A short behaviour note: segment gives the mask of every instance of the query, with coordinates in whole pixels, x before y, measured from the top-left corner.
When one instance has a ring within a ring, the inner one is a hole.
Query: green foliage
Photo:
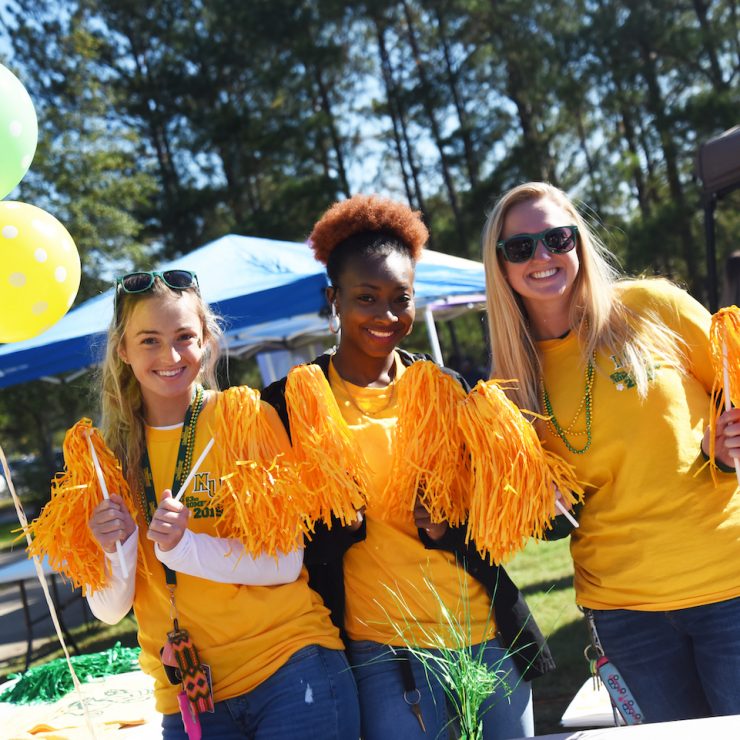
[[[432,225],[433,247],[455,254],[477,256],[479,232],[486,208],[503,190],[525,179],[548,179],[580,195],[607,221],[617,217],[637,243],[625,252],[627,270],[664,269],[696,287],[702,279],[702,263],[687,246],[701,239],[697,192],[692,180],[694,152],[701,141],[735,124],[738,107],[738,17],[733,3],[722,1],[681,6],[662,0],[647,5],[635,1],[409,0],[366,2],[263,0],[248,3],[118,0],[13,0],[5,14],[6,36],[38,108],[45,135],[22,195],[45,199],[90,250],[90,268],[99,268],[102,260],[150,257],[160,246],[166,256],[188,251],[227,230],[301,239],[328,202],[359,187],[403,192]],[[651,218],[664,237],[657,243],[652,238]]]

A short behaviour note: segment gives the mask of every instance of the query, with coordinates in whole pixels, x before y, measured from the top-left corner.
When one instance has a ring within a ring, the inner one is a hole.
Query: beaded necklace
[[[382,408],[371,412],[371,411],[363,409],[358,403],[350,391],[348,386],[344,379],[336,368],[332,360],[332,365],[341,385],[351,404],[360,414],[370,417],[375,417],[379,416],[390,407],[393,402],[395,394],[395,381],[390,382],[390,394],[388,399]]]
[[[213,697],[210,670],[200,662],[199,654],[188,631],[180,626],[175,597],[177,582],[177,574],[162,562],[170,603],[170,616],[173,620],[173,629],[167,633],[167,641],[160,652],[165,673],[172,684],[181,684],[182,692],[177,696],[185,698],[187,706],[179,705],[185,727],[199,726],[193,717],[204,711],[213,711]],[[204,389],[199,383],[195,388],[193,398],[186,412],[181,434],[171,493],[176,494],[190,472],[195,442],[197,421],[204,404]],[[142,500],[146,520],[149,525],[157,507],[156,494],[148,452],[145,446],[142,458],[143,485]]]
[[[562,440],[568,450],[574,454],[584,454],[589,448],[592,441],[592,393],[595,376],[594,366],[595,362],[595,351],[593,357],[588,362],[585,374],[585,390],[584,395],[574,416],[567,428],[563,429],[555,416],[549,396],[546,389],[543,376],[540,380],[540,384],[543,404],[547,417],[546,421],[548,429]],[[577,437],[586,437],[586,441],[583,447],[579,449],[574,446],[568,438],[568,434]],[[585,430],[575,431],[574,427],[585,408]]]
[[[204,404],[205,395],[203,386],[197,385],[195,389],[193,399],[186,413],[181,434],[171,493],[175,495],[190,471],[192,463],[195,441],[197,421]],[[154,489],[153,475],[147,449],[145,447],[142,460],[143,485],[139,490],[139,494],[147,524],[151,524],[151,518],[157,507],[156,493]]]

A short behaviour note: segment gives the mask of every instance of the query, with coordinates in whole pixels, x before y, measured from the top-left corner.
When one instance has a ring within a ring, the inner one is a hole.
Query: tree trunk
[[[710,79],[716,92],[724,92],[728,88],[727,84],[723,78],[714,43],[708,16],[708,4],[702,0],[693,0],[693,4],[695,11],[701,30],[702,43],[710,65]]]
[[[575,112],[575,116],[578,135],[580,143],[586,162],[593,195],[592,198],[596,209],[598,213],[602,213],[602,205],[600,197],[600,190],[596,175],[597,169],[590,154],[581,111],[579,107]]]
[[[403,135],[401,131],[401,117],[397,109],[400,105],[397,100],[397,95],[390,60],[385,41],[385,32],[379,20],[375,17],[374,22],[381,65],[381,70],[385,87],[389,115],[392,124],[394,144],[401,171],[404,187],[409,204],[414,207],[415,201],[407,169]],[[416,207],[420,207],[417,200]]]
[[[331,164],[328,150],[325,144],[323,135],[319,134],[316,137],[315,145],[319,150],[319,157],[324,175],[327,180],[331,179]],[[323,105],[317,97],[316,92],[317,92],[312,86],[308,93],[311,99],[312,109],[315,110]]]
[[[335,157],[340,186],[346,197],[350,197],[351,193],[345,166],[340,137],[330,100],[328,91],[320,70],[319,66],[314,66],[313,70],[314,74],[314,78],[318,88],[321,102],[321,107],[326,117]]]
[[[432,104],[429,89],[429,83],[421,57],[416,37],[413,18],[407,0],[402,0],[402,4],[406,21],[408,38],[419,79],[422,96],[422,104],[430,124],[432,136],[438,151],[443,179],[454,218],[458,237],[462,247],[466,248],[467,242],[461,214],[448,160],[444,150],[441,134]]]
[[[463,144],[466,164],[471,187],[475,188],[479,181],[479,169],[467,119],[467,114],[458,89],[457,76],[453,68],[444,18],[440,10],[436,8],[436,13],[439,35],[442,46],[449,86],[459,122],[460,134]]]
[[[127,29],[126,35],[137,74],[143,84],[140,114],[149,131],[149,137],[156,155],[165,203],[162,222],[166,238],[177,246],[178,251],[187,252],[194,245],[195,231],[188,222],[182,218],[183,210],[182,205],[184,200],[180,183],[180,177],[173,158],[167,130],[167,124],[157,100],[152,94],[157,88],[157,84],[150,76],[147,65],[143,64],[144,54],[137,47],[136,34]]]
[[[658,131],[666,167],[666,173],[678,227],[676,233],[682,244],[687,269],[690,290],[696,295],[700,287],[695,240],[692,235],[690,220],[678,169],[676,148],[665,113],[665,107],[658,81],[651,50],[643,38],[639,40],[642,63],[642,73],[647,84],[648,94],[648,107],[652,114]]]

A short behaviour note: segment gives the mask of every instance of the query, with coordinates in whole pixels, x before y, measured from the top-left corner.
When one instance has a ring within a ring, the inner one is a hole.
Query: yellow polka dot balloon
[[[20,202],[2,201],[0,205],[0,344],[30,339],[48,329],[62,317],[72,305],[79,287],[81,272],[79,254],[73,240],[63,225],[54,217],[40,208]]]

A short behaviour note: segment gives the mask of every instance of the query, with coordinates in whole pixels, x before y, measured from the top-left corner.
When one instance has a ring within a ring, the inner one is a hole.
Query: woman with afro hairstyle
[[[481,711],[485,740],[532,736],[533,724],[530,679],[553,668],[552,658],[520,594],[503,569],[482,560],[472,542],[466,544],[466,527],[435,522],[417,496],[414,510],[390,514],[386,506],[392,467],[394,432],[399,425],[399,380],[412,364],[430,359],[397,348],[411,331],[415,317],[414,288],[415,267],[429,235],[420,215],[405,205],[377,196],[358,195],[332,206],[316,224],[309,239],[317,259],[325,264],[330,284],[326,292],[331,311],[330,328],[340,336],[337,347],[309,363],[319,368],[323,391],[340,411],[339,421],[360,451],[362,472],[347,459],[344,469],[353,468],[353,481],[365,481],[367,506],[355,524],[318,530],[307,545],[305,559],[312,587],[319,591],[343,633],[359,690],[363,740],[434,738],[446,733],[452,720],[440,678],[415,656],[419,649],[434,657],[441,642],[447,647],[458,647],[444,623],[445,614],[454,615],[463,626],[473,653],[505,677],[502,685],[486,699]],[[262,397],[277,409],[295,445],[316,426],[294,407],[303,403],[290,394],[291,375],[302,370],[298,366],[285,378],[266,388]],[[326,459],[334,458],[328,442],[322,453]],[[444,369],[467,390],[461,376]],[[335,480],[327,475],[326,487]]]

